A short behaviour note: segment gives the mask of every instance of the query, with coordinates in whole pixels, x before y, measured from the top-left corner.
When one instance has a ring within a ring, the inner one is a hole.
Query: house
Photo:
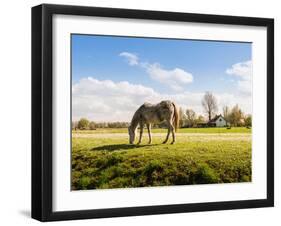
[[[206,124],[210,127],[224,127],[228,125],[228,124],[224,117],[220,114],[221,115],[217,115]]]

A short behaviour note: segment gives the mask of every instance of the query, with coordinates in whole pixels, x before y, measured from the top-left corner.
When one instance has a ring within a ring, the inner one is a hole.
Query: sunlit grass
[[[207,139],[203,139],[187,134],[192,130],[214,132],[217,128],[204,128],[200,129],[181,129],[181,133],[187,133],[186,135],[177,137],[177,141],[174,145],[166,144],[161,144],[163,137],[153,137],[153,145],[147,145],[147,136],[144,137],[142,145],[129,145],[127,136],[111,136],[79,138],[73,138],[72,147],[72,189],[76,190],[83,189],[91,189],[112,188],[137,187],[179,185],[219,183],[246,182],[251,181],[251,141],[249,131],[251,130],[244,128],[232,128],[238,133],[245,133],[232,140],[231,134],[223,136],[230,136],[228,140],[221,140],[219,135],[215,134]],[[124,129],[112,129],[109,133],[119,133]]]
[[[178,133],[251,133],[251,128],[241,127],[235,127],[229,128],[223,127],[221,128],[215,127],[213,128],[182,128],[178,129]],[[80,133],[127,133],[128,133],[128,129],[126,128],[98,128],[95,130],[75,130],[71,131],[75,134]],[[152,129],[152,133],[166,133],[167,131],[167,129]]]

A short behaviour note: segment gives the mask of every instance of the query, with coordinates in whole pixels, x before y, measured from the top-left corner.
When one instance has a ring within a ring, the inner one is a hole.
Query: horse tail
[[[173,122],[174,128],[175,126],[175,130],[176,132],[179,126],[179,110],[175,103],[173,101],[172,104],[174,108]]]

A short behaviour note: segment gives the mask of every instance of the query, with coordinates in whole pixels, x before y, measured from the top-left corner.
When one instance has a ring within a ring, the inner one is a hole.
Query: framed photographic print
[[[158,214],[274,206],[274,23],[273,19],[152,11],[43,4],[32,8],[32,217],[41,221],[46,221]]]

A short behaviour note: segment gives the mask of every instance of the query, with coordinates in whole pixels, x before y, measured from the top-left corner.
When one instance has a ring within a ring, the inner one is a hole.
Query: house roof
[[[217,115],[207,123],[214,123],[218,120],[217,119],[221,117],[222,118],[226,121],[226,119],[220,114],[221,115]]]

